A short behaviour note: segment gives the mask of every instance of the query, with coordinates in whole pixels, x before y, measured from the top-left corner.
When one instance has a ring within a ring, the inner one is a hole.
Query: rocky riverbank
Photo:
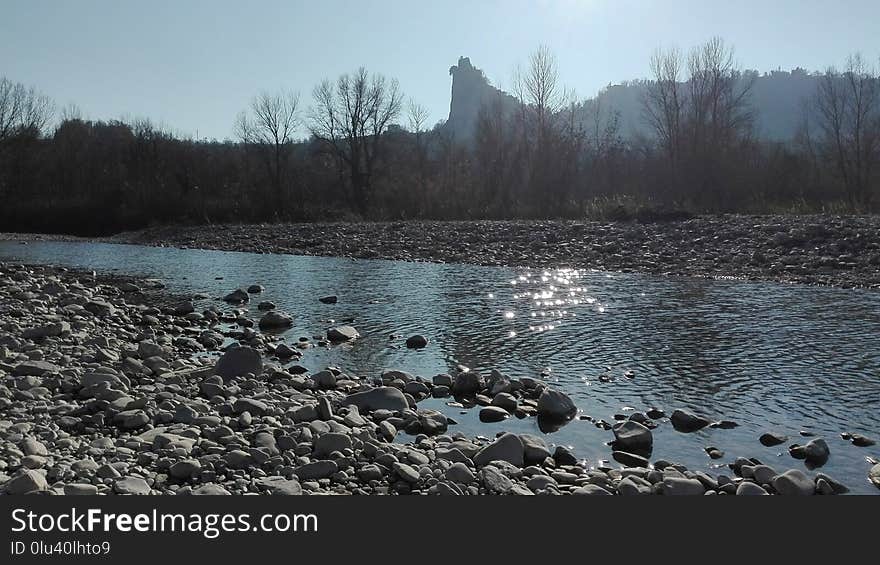
[[[225,225],[190,227],[164,227],[117,235],[111,241],[139,244],[238,251],[480,264],[498,266],[525,266],[537,268],[577,267],[656,274],[749,279],[847,287],[880,288],[880,218],[873,216],[747,216],[701,216],[687,220],[650,223],[579,221],[518,221],[335,223],[252,225]]]
[[[259,321],[250,320],[240,306],[263,290],[258,286],[230,293],[224,301],[167,295],[155,281],[105,277],[54,268],[0,264],[0,485],[6,494],[521,494],[839,494],[848,489],[823,473],[810,476],[797,468],[779,472],[753,458],[730,461],[731,474],[714,476],[669,462],[648,460],[653,443],[652,428],[667,424],[684,433],[707,426],[726,427],[728,422],[713,423],[683,411],[634,413],[608,430],[617,465],[593,465],[565,447],[550,445],[538,435],[505,433],[491,440],[455,432],[455,423],[441,412],[419,408],[420,399],[445,397],[481,409],[481,420],[498,421],[513,415],[558,425],[575,416],[576,408],[566,395],[531,377],[512,379],[495,371],[485,376],[462,368],[426,379],[391,369],[371,378],[331,368],[311,373],[297,363],[309,350],[280,345],[273,332],[290,324],[288,316],[267,306]],[[792,449],[791,455],[809,462],[828,456],[826,443],[816,439]],[[322,344],[359,338],[356,329],[342,326],[314,339]],[[875,465],[869,478],[880,486],[880,465]]]

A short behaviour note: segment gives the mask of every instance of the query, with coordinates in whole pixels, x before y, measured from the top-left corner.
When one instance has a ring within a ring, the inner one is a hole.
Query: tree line
[[[675,48],[655,52],[641,110],[651,134],[623,138],[619,113],[595,100],[580,100],[563,86],[553,54],[543,47],[536,50],[513,80],[514,103],[488,103],[480,109],[473,139],[458,140],[442,122],[428,129],[426,109],[403,95],[396,80],[362,69],[316,85],[307,103],[296,92],[260,92],[234,121],[236,140],[210,141],[179,137],[147,120],[86,120],[74,106],[58,112],[46,94],[2,77],[0,84],[0,229],[97,235],[163,223],[262,222],[373,219],[577,218],[646,219],[695,213],[740,212],[876,212],[880,178],[880,75],[859,55],[850,56],[843,69],[827,68],[812,99],[804,102],[804,120],[795,138],[782,142],[762,140],[755,132],[756,112],[751,100],[752,75],[738,69],[733,48],[717,38],[683,53]]]

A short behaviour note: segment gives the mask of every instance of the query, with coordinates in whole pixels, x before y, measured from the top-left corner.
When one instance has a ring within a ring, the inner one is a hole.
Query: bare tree
[[[15,83],[4,77],[0,77],[0,142],[23,133],[30,133],[36,136],[41,135],[52,119],[54,112],[54,105],[48,97],[38,92],[33,87],[29,88],[20,83]]]
[[[428,158],[427,145],[425,141],[426,124],[428,119],[429,113],[426,107],[410,99],[407,110],[408,126],[414,137],[414,145],[420,193],[424,193],[427,182],[427,164]]]
[[[285,194],[287,190],[287,175],[290,155],[296,133],[301,124],[299,109],[299,94],[287,91],[282,91],[274,94],[263,91],[251,101],[249,110],[239,114],[236,123],[236,132],[245,145],[260,149],[272,182],[278,214],[285,211]]]
[[[686,196],[700,200],[705,204],[718,205],[725,196],[723,191],[725,168],[731,161],[731,154],[750,135],[753,117],[750,99],[754,77],[740,72],[735,62],[733,48],[729,47],[718,37],[690,50],[686,60],[677,48],[654,52],[651,62],[653,80],[648,83],[643,102],[643,114],[653,131],[667,162],[670,188],[680,197]]]
[[[665,50],[657,50],[652,56],[650,63],[653,80],[648,82],[643,103],[643,112],[647,121],[654,131],[673,169],[677,168],[680,153],[682,124],[684,109],[684,95],[682,91],[682,72],[683,62],[681,53],[676,47]]]
[[[830,67],[820,81],[816,98],[825,155],[833,164],[843,184],[850,204],[854,207],[864,209],[870,206],[872,181],[877,164],[880,159],[880,76],[866,64],[860,54],[848,57],[846,70],[842,74]]]
[[[384,132],[401,111],[402,97],[396,79],[389,80],[379,74],[370,74],[362,67],[353,73],[340,76],[335,83],[325,80],[313,90],[314,105],[312,109],[310,129],[312,135],[335,153],[347,165],[352,196],[360,213],[366,212],[372,200],[373,179],[378,159],[382,149]]]

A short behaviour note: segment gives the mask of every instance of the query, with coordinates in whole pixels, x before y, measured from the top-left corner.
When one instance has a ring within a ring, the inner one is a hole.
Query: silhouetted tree
[[[286,91],[273,94],[264,91],[252,100],[248,111],[240,113],[236,122],[236,132],[245,147],[256,151],[264,163],[271,181],[277,214],[284,216],[285,208],[285,197],[288,190],[288,181],[287,174],[295,135],[301,124],[299,112],[299,94]]]
[[[311,115],[310,130],[313,136],[336,155],[346,166],[349,172],[351,195],[359,212],[365,213],[371,202],[375,169],[382,149],[383,134],[402,109],[402,97],[396,80],[389,80],[378,74],[369,74],[363,67],[355,72],[340,76],[335,83],[325,80],[313,90],[314,104]]]

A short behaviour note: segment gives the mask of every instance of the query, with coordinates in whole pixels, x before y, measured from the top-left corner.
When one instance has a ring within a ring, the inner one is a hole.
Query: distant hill
[[[789,140],[794,136],[803,118],[805,104],[812,99],[816,91],[820,75],[799,68],[791,71],[778,70],[763,74],[756,71],[747,71],[743,74],[754,81],[751,98],[755,114],[755,132],[760,138],[778,141]],[[456,139],[463,141],[472,139],[478,114],[482,105],[499,103],[504,107],[511,107],[517,102],[513,96],[493,86],[486,77],[482,70],[474,66],[467,57],[462,57],[448,70],[453,78],[450,111],[445,127],[453,133]],[[605,111],[616,111],[620,113],[621,134],[627,138],[650,133],[643,117],[642,100],[649,80],[635,80],[626,83],[610,85],[605,88],[592,99],[584,101],[581,107],[582,113],[591,103],[599,102]]]

